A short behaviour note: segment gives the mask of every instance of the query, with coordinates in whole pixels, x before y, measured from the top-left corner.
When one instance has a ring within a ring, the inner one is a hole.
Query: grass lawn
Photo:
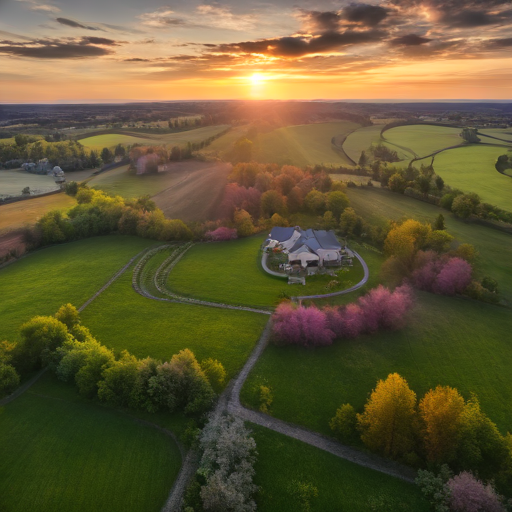
[[[311,512],[367,512],[371,511],[386,512],[426,512],[430,510],[416,486],[378,472],[357,465],[299,441],[256,425],[249,424],[257,444],[258,458],[255,468],[256,470],[255,483],[261,487],[256,499],[259,512],[296,512],[301,510],[299,503],[292,493],[290,488],[293,481],[313,484],[318,490],[318,497],[311,500]]]
[[[147,145],[160,145],[183,146],[190,142],[199,142],[217,134],[226,129],[229,125],[219,125],[217,126],[209,126],[181,132],[166,134],[149,134],[141,133],[136,135],[132,134],[114,133],[110,134],[98,135],[81,139],[78,141],[83,145],[91,149],[100,150],[106,147],[112,148],[119,144],[130,145],[136,143]]]
[[[477,146],[468,146],[470,147],[459,148],[443,152],[434,157],[434,169],[449,185],[467,192],[476,192],[484,202],[491,204],[512,212],[512,178],[499,173],[494,167],[498,156],[505,154],[512,156],[512,145],[509,149],[505,147]]]
[[[225,303],[258,306],[275,306],[282,293],[290,295],[304,295],[323,294],[349,287],[359,282],[363,276],[363,270],[359,262],[354,261],[354,266],[347,272],[340,272],[338,279],[327,275],[306,277],[306,285],[288,285],[286,278],[280,278],[269,275],[262,268],[260,247],[265,238],[260,235],[229,242],[198,244],[191,248],[171,272],[168,281],[169,288],[182,295]],[[338,280],[343,284],[339,288],[328,290],[325,286],[334,279]]]
[[[139,423],[131,417],[80,398],[71,384],[61,383],[52,374],[47,374],[20,397],[0,410],[0,509],[11,512],[24,512],[30,510],[41,512],[116,512],[135,511],[160,512],[182,462],[178,448],[172,439],[154,428]]]
[[[33,253],[0,271],[0,287],[1,291],[0,312],[0,340],[7,339],[15,341],[19,327],[33,316],[54,314],[61,305],[69,302],[79,307],[108,281],[111,276],[128,262],[130,258],[156,242],[135,237],[123,236],[107,236],[88,239],[66,244],[49,247]]]
[[[458,219],[449,212],[438,207],[409,197],[373,187],[374,188],[347,188],[347,194],[356,212],[364,217],[375,222],[386,222],[386,219],[399,220],[409,218],[433,222],[439,213],[443,213],[448,231],[455,237],[458,242],[473,244],[479,253],[476,268],[478,276],[489,275],[498,281],[501,295],[512,304],[512,284],[511,273],[512,251],[512,238],[509,234],[486,227],[468,223]]]
[[[0,171],[0,196],[6,195],[17,196],[21,196],[24,188],[28,186],[32,192],[43,193],[58,189],[58,185],[56,185],[54,176],[40,175],[29,173],[21,169],[4,169]]]
[[[290,164],[302,167],[308,165],[320,164],[338,166],[353,166],[351,162],[332,148],[331,139],[336,136],[346,134],[358,128],[359,124],[348,121],[332,122],[282,127],[260,136],[254,152],[254,158],[258,161],[264,163]]]
[[[49,211],[57,209],[66,210],[76,205],[75,199],[63,193],[51,195],[7,204],[0,206],[0,233],[2,233],[16,229],[22,228],[26,225],[33,224],[43,215]]]
[[[199,361],[209,357],[220,360],[228,373],[228,379],[232,377],[240,370],[258,339],[268,319],[267,315],[233,310],[223,310],[217,308],[157,301],[146,298],[136,293],[131,286],[132,273],[128,271],[82,312],[82,321],[100,342],[118,352],[125,349],[141,359],[150,356],[164,360],[168,360],[181,349],[188,348],[193,351]]]
[[[330,433],[328,422],[342,403],[350,403],[360,411],[378,379],[385,379],[389,373],[397,372],[407,380],[410,386],[420,397],[431,388],[440,384],[456,387],[467,399],[472,391],[478,395],[483,409],[504,433],[512,430],[512,413],[509,405],[512,400],[512,382],[510,378],[510,361],[512,357],[512,345],[508,342],[512,325],[512,316],[507,309],[463,299],[444,297],[418,292],[416,305],[409,318],[407,327],[400,331],[362,337],[356,340],[334,342],[333,346],[315,350],[270,345],[257,363],[242,391],[242,401],[254,407],[258,407],[258,388],[263,384],[271,387],[274,397],[270,412],[276,417],[303,425],[326,434]]]
[[[349,157],[358,163],[362,151],[366,152],[368,157],[372,157],[368,150],[373,145],[381,144],[396,152],[401,160],[410,161],[414,155],[395,146],[386,142],[381,138],[380,133],[383,127],[382,125],[373,125],[360,128],[349,134],[344,143],[343,144],[343,148]]]
[[[386,131],[383,135],[387,141],[401,147],[409,150],[414,154],[421,157],[426,156],[437,150],[463,143],[463,139],[459,135],[462,129],[456,128],[427,125],[408,125],[393,128]]]

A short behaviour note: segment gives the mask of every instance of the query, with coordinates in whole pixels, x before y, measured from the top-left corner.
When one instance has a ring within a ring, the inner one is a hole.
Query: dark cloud
[[[118,46],[119,42],[116,41],[111,39],[91,36],[92,37],[83,37],[81,41],[81,44],[104,45],[111,46]]]
[[[56,21],[61,24],[75,28],[79,28],[96,31],[101,29],[99,29],[91,26],[87,26],[70,19],[59,17],[60,18],[56,18]]]
[[[279,38],[219,45],[213,48],[214,51],[219,51],[229,53],[257,53],[279,57],[297,58],[310,54],[330,52],[345,46],[379,41],[384,37],[384,33],[380,31],[372,31],[346,31],[342,33],[334,32],[329,32],[313,38],[297,37],[292,36]]]
[[[125,59],[122,61],[127,62],[150,62],[150,59],[138,58],[128,58],[130,59]]]
[[[391,40],[390,43],[393,45],[418,46],[429,42],[433,40],[428,38],[427,38],[414,34],[409,34]]]
[[[378,5],[358,4],[351,4],[343,9],[343,17],[350,22],[359,23],[365,26],[372,27],[376,26],[388,16],[389,10]]]
[[[71,59],[97,57],[113,54],[111,50],[97,46],[95,46],[83,41],[78,42],[65,40],[36,40],[29,43],[20,43],[9,41],[0,41],[0,54],[4,54],[22,57],[26,57],[40,59]]]
[[[487,46],[491,48],[508,48],[512,47],[512,38],[505,38],[501,39],[492,39],[487,42]]]

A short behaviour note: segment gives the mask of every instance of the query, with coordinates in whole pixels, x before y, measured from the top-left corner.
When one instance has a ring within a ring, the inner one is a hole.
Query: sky
[[[0,0],[0,102],[21,103],[69,101],[235,99],[371,99],[412,100],[467,99],[512,100],[512,0],[369,0],[364,2],[320,0],[281,0],[270,3],[254,0],[216,2],[137,0]]]

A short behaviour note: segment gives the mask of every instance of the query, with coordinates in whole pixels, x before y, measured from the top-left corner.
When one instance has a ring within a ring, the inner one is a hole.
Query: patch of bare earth
[[[6,255],[12,250],[16,251],[16,256],[18,257],[22,255],[25,251],[26,247],[25,246],[23,232],[21,231],[11,231],[0,236],[0,258],[2,258]]]
[[[190,161],[168,164],[163,172],[176,174],[177,179],[172,186],[152,197],[167,218],[181,219],[185,221],[194,221],[213,220],[218,217],[218,211],[228,176],[232,168],[231,163],[219,162],[205,162]]]

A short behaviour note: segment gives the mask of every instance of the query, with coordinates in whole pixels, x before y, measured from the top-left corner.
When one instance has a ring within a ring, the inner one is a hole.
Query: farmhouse
[[[333,231],[317,230],[310,229],[304,230],[297,226],[288,228],[282,227],[277,227],[273,228],[266,242],[266,248],[271,249],[278,248],[288,255],[288,261],[290,264],[295,263],[300,263],[301,267],[314,266],[340,265],[343,258],[347,255],[347,251],[342,248]]]

